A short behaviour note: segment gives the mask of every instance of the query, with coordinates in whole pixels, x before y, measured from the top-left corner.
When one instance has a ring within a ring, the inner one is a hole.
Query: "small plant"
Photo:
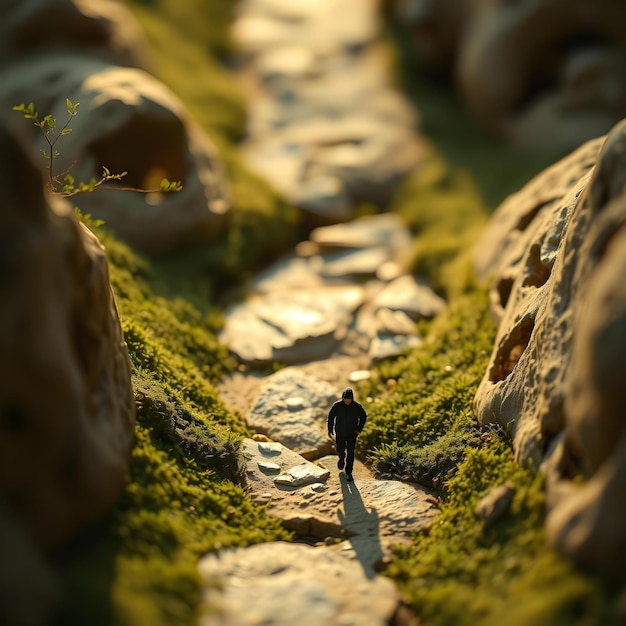
[[[180,181],[170,181],[164,178],[161,182],[158,189],[142,189],[133,187],[113,186],[106,186],[108,182],[121,180],[128,172],[111,173],[109,169],[103,166],[100,179],[93,178],[88,182],[76,181],[70,172],[74,164],[63,172],[56,174],[54,170],[55,160],[60,154],[56,147],[59,140],[73,131],[69,125],[73,117],[77,114],[80,103],[73,103],[70,99],[66,99],[68,118],[61,129],[57,131],[57,121],[50,113],[41,119],[32,102],[13,106],[13,110],[23,114],[24,118],[32,121],[40,131],[47,145],[47,149],[41,149],[40,154],[47,162],[47,182],[48,188],[51,192],[67,198],[83,193],[93,192],[97,189],[112,189],[120,191],[133,191],[143,193],[161,193],[179,191],[183,189]]]

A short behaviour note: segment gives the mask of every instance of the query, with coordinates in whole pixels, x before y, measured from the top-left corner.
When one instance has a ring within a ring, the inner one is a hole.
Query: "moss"
[[[606,597],[600,586],[564,562],[547,547],[543,532],[544,490],[541,478],[515,464],[508,441],[493,432],[490,441],[479,449],[468,450],[454,477],[448,481],[446,498],[441,506],[441,513],[429,533],[418,537],[410,547],[397,550],[396,557],[385,573],[395,580],[424,624],[448,625],[513,623],[518,624],[600,624],[606,617]],[[505,481],[517,488],[509,513],[488,526],[474,514],[474,509],[480,498]]]

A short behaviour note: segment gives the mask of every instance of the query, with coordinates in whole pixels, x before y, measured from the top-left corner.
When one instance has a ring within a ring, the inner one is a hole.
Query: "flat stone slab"
[[[201,617],[200,626],[258,626],[264,624],[276,626],[388,626],[400,602],[400,597],[391,581],[380,576],[370,578],[356,562],[351,562],[329,549],[285,542],[275,542],[223,551],[218,555],[209,555],[200,561],[199,569],[204,585],[204,602],[212,613]]]
[[[353,315],[363,301],[363,289],[355,285],[345,286],[323,286],[297,290],[274,292],[262,296],[254,295],[244,302],[231,307],[225,314],[225,326],[219,338],[242,360],[256,366],[270,364],[274,362],[297,363],[329,356]]]
[[[327,434],[327,414],[333,402],[339,398],[340,390],[331,384],[293,368],[286,368],[267,378],[261,389],[246,418],[249,426],[307,459],[319,457],[329,453],[333,445]]]
[[[347,482],[344,473],[337,470],[336,463],[337,457],[333,455],[322,458],[314,465],[328,471],[325,478],[300,487],[277,484],[275,473],[262,470],[261,463],[270,459],[261,442],[246,439],[244,443],[247,483],[250,496],[255,503],[267,505],[268,514],[283,520],[286,527],[300,534],[324,539],[330,536],[348,540],[349,544],[336,548],[345,552],[344,556],[357,559],[365,571],[373,575],[377,563],[390,552],[391,545],[409,542],[413,534],[428,529],[438,512],[435,499],[430,491],[416,484],[374,479],[362,465],[355,465],[355,482]],[[271,456],[271,461],[281,467],[281,472],[302,465],[302,458],[283,447],[280,454]]]

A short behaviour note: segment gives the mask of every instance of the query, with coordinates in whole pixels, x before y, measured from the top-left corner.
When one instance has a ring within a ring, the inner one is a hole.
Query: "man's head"
[[[353,398],[353,392],[352,388],[348,387],[343,390],[342,395],[342,399],[344,403],[349,404],[352,402]]]

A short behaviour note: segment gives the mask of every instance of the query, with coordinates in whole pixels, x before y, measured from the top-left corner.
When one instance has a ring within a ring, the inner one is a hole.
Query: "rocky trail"
[[[198,566],[206,583],[205,600],[220,613],[206,617],[203,624],[375,625],[411,623],[393,583],[376,572],[397,546],[431,525],[438,512],[435,495],[419,485],[376,479],[361,461],[356,460],[353,484],[338,470],[333,445],[326,432],[326,414],[345,386],[353,384],[366,411],[373,398],[360,398],[357,383],[369,377],[370,365],[421,343],[414,321],[440,313],[447,304],[403,266],[412,238],[398,217],[386,213],[354,219],[355,204],[366,199],[384,204],[398,179],[418,164],[422,149],[410,104],[389,83],[377,45],[380,27],[375,3],[358,0],[289,3],[278,0],[244,1],[234,32],[247,56],[243,75],[250,89],[250,137],[246,150],[250,163],[317,224],[307,241],[256,278],[247,298],[228,309],[222,338],[247,369],[222,381],[218,390],[229,407],[240,412],[257,435],[243,443],[247,485],[251,498],[296,533],[297,543],[264,544],[206,556]],[[277,361],[289,367],[264,377],[258,371]],[[214,585],[216,577],[224,582],[217,590]]]

